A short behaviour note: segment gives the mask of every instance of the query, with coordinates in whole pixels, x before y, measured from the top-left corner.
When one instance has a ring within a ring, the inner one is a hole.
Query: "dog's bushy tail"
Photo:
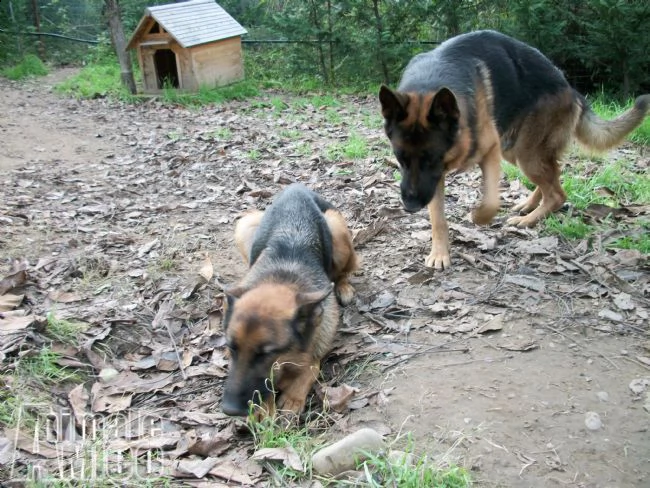
[[[650,95],[642,95],[637,98],[633,107],[613,120],[603,120],[592,111],[584,97],[578,94],[578,100],[582,110],[575,131],[575,136],[580,143],[590,149],[597,151],[605,151],[616,146],[622,142],[626,136],[642,123],[650,108]]]

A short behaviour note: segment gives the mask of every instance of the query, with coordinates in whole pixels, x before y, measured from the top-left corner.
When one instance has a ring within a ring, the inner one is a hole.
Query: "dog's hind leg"
[[[560,182],[560,166],[558,162],[569,143],[579,118],[580,112],[579,106],[575,103],[575,96],[572,89],[568,89],[538,101],[535,109],[522,125],[514,148],[505,155],[509,161],[515,160],[521,170],[537,187],[524,203],[516,206],[514,211],[531,212],[526,215],[510,217],[506,224],[522,227],[532,227],[547,216],[561,208],[567,199]]]
[[[333,252],[333,280],[335,284],[335,292],[339,301],[342,305],[346,305],[350,303],[354,296],[354,288],[349,282],[349,275],[359,267],[359,259],[354,250],[351,235],[346,222],[342,214],[334,209],[328,209],[324,215],[332,236]]]
[[[243,215],[236,224],[234,236],[236,245],[246,264],[249,264],[250,253],[254,235],[259,226],[264,212],[257,210],[253,210]]]
[[[515,216],[508,219],[506,224],[521,227],[532,227],[547,216],[561,208],[566,200],[566,195],[561,186],[560,179],[560,167],[555,157],[546,158],[546,161],[529,161],[525,168],[537,168],[542,170],[524,172],[531,181],[538,186],[533,193],[525,203],[533,205],[537,199],[541,196],[541,203],[537,206],[529,213],[523,216]]]
[[[498,211],[500,206],[499,183],[501,175],[501,153],[498,141],[498,136],[495,130],[494,135],[497,141],[492,148],[488,151],[480,165],[483,177],[483,183],[482,187],[483,191],[483,198],[481,204],[472,213],[472,221],[478,225],[485,225],[490,223]]]
[[[439,180],[432,201],[428,204],[428,208],[432,230],[432,247],[429,255],[425,261],[425,266],[437,269],[450,268],[448,225],[444,213],[444,177]]]
[[[512,208],[513,212],[518,212],[522,214],[527,214],[535,210],[539,205],[542,199],[542,194],[540,188],[536,187],[535,189],[524,202],[519,203]]]

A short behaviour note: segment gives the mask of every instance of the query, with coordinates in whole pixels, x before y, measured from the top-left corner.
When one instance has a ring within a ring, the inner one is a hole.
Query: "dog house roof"
[[[127,49],[135,47],[134,43],[149,18],[153,18],[161,26],[184,48],[237,36],[248,33],[245,29],[219,5],[212,0],[192,0],[183,2],[145,8],[145,13],[128,44]]]

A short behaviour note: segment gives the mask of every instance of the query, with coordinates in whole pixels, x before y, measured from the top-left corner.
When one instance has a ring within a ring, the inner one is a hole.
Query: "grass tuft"
[[[29,54],[22,59],[19,63],[14,66],[6,68],[1,71],[2,75],[11,80],[20,80],[31,77],[48,75],[48,69],[38,57],[32,54]]]
[[[78,98],[93,98],[110,96],[121,100],[130,101],[134,101],[136,98],[128,92],[126,88],[122,86],[120,78],[120,69],[117,62],[106,62],[101,64],[91,64],[85,67],[77,74],[69,78],[58,84],[55,88],[56,91]]]
[[[73,322],[57,318],[51,311],[46,314],[47,324],[46,332],[47,336],[58,342],[75,346],[79,346],[79,335],[88,328],[88,324],[77,322]]]
[[[61,354],[54,352],[45,346],[37,355],[21,358],[16,367],[18,375],[26,380],[31,381],[43,386],[51,385],[55,383],[61,383],[70,381],[77,382],[81,382],[81,377],[78,371],[65,367],[59,366],[58,361],[62,358]]]
[[[169,87],[164,88],[162,94],[162,99],[163,103],[191,107],[198,107],[211,104],[219,104],[231,100],[244,100],[259,95],[259,90],[256,85],[248,81],[243,81],[227,86],[214,88],[210,88],[203,86],[195,93],[185,92]]]
[[[413,452],[414,443],[409,433],[407,437],[407,445],[404,451],[384,452],[378,454],[366,453],[366,459],[357,467],[364,472],[366,487],[377,488],[388,486],[403,488],[468,488],[472,482],[466,470],[454,465],[448,466],[440,464],[429,459],[427,455],[416,457]]]

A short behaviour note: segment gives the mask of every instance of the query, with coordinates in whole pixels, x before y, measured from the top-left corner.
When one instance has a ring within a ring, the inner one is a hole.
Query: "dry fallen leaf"
[[[0,335],[5,335],[14,333],[27,327],[36,322],[44,322],[45,318],[33,315],[24,316],[3,314],[0,317]]]
[[[25,284],[27,280],[27,273],[25,269],[21,269],[7,276],[0,281],[0,295],[3,295],[9,291]]]
[[[252,459],[259,460],[268,460],[279,461],[287,467],[300,472],[304,472],[304,467],[297,452],[292,447],[288,446],[289,447],[275,448],[265,448],[257,450],[251,457]]]
[[[209,457],[204,459],[184,459],[178,460],[175,464],[176,471],[174,474],[175,477],[182,477],[188,475],[192,475],[197,478],[204,478],[219,462],[219,458],[211,458]]]
[[[57,290],[53,290],[48,294],[48,298],[49,298],[53,301],[61,303],[70,303],[84,300],[85,299],[78,294],[73,292],[68,292]]]
[[[212,279],[214,271],[212,262],[208,256],[206,256],[201,267],[199,271],[199,276],[203,278],[207,284]]]
[[[360,390],[343,383],[342,385],[336,387],[324,386],[321,391],[321,394],[323,399],[324,405],[339,413],[343,413],[349,409],[349,402],[353,399],[354,395]]]
[[[21,304],[23,300],[25,295],[6,294],[1,296],[0,297],[0,312],[8,311],[13,309],[17,307]]]

